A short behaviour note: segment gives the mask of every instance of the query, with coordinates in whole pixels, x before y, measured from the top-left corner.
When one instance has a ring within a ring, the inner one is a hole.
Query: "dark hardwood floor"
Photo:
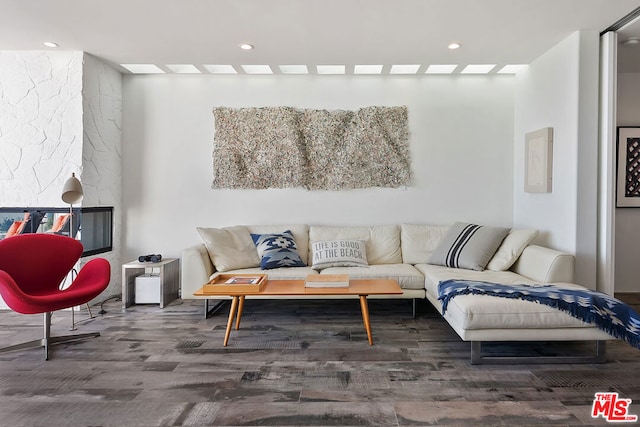
[[[105,303],[106,314],[87,320],[86,309],[78,315],[78,333],[101,331],[101,337],[52,347],[50,361],[44,361],[41,348],[0,354],[0,426],[113,426],[238,425],[391,426],[430,425],[492,426],[539,425],[567,426],[608,424],[603,418],[591,419],[591,408],[595,392],[614,391],[624,398],[633,399],[629,413],[640,415],[640,351],[620,341],[608,343],[606,364],[524,365],[469,365],[470,343],[462,342],[427,302],[419,304],[419,315],[413,320],[409,301],[372,300],[369,305],[375,346],[367,343],[357,300],[264,301],[247,299],[241,330],[232,332],[229,347],[222,347],[228,307],[212,318],[203,319],[203,302],[178,300],[161,310],[157,305],[136,305],[122,312],[119,300]],[[0,346],[40,337],[42,316],[0,311]],[[537,343],[530,344],[499,345],[501,350],[555,352],[586,347],[582,344]],[[52,335],[69,334],[70,311],[54,313]],[[638,308],[640,298],[632,295],[633,304]]]

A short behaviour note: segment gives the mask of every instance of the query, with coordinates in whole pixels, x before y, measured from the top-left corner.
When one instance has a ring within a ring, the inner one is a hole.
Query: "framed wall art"
[[[640,207],[640,127],[632,127],[622,126],[617,128],[617,207]]]
[[[553,127],[547,127],[525,134],[525,178],[524,180],[525,192],[534,193],[550,193],[552,190],[552,170],[553,136]]]

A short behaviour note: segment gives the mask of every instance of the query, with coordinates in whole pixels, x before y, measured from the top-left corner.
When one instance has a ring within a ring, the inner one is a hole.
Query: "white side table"
[[[179,287],[180,287],[179,258],[167,258],[157,262],[143,262],[133,261],[122,265],[122,303],[123,309],[135,303],[135,278],[140,275],[145,274],[147,270],[158,269],[160,278],[160,308],[163,308],[178,297]]]

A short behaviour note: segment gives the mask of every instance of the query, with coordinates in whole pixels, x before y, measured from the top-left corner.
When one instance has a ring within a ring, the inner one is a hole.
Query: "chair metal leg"
[[[73,331],[77,329],[75,326],[75,309],[73,306],[69,309],[71,309],[71,315],[72,325],[70,329],[70,331]]]
[[[67,342],[79,340],[87,338],[100,336],[100,332],[95,332],[80,334],[50,337],[51,318],[52,312],[44,313],[43,326],[43,338],[9,346],[0,348],[0,354],[7,352],[25,349],[37,347],[44,347],[45,360],[49,360],[49,347],[52,345]]]
[[[72,325],[70,329],[68,330],[73,331],[77,330],[76,326],[76,323],[78,323],[89,320],[95,318],[92,313],[90,307],[90,306],[87,302],[86,306],[89,314],[89,318],[88,319],[84,319],[77,322],[75,320],[75,307],[71,307],[72,321]]]
[[[45,312],[44,315],[44,334],[43,343],[45,355],[45,360],[48,360],[49,352],[50,331],[51,323],[51,312]]]
[[[90,306],[87,302],[86,306],[89,314],[89,316],[92,320],[94,317],[91,311]]]

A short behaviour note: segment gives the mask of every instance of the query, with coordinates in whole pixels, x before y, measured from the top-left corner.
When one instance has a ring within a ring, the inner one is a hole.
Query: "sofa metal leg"
[[[412,301],[412,316],[415,320],[416,316],[416,298],[413,298]]]
[[[595,341],[595,354],[591,355],[551,356],[482,356],[482,341],[471,341],[471,353],[470,362],[472,365],[489,363],[487,364],[549,364],[572,363],[606,363],[606,340]]]
[[[205,298],[204,314],[204,318],[206,319],[211,316],[217,313],[221,308],[225,306],[228,301],[229,300],[221,300],[216,303],[212,308],[209,308],[209,300]]]

